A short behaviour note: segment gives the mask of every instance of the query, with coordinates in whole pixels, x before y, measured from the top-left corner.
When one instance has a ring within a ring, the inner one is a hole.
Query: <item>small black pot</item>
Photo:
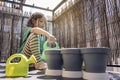
[[[81,52],[83,55],[83,57],[85,65],[85,70],[86,72],[99,73],[105,73],[106,72],[107,58],[107,54],[109,53],[110,49],[108,48],[81,48]]]
[[[76,48],[65,48],[61,50],[61,52],[63,59],[64,67],[65,71],[81,71],[82,64],[83,60],[82,55],[80,51],[80,49]]]
[[[60,52],[62,51],[59,49],[56,50],[45,50],[45,54],[47,59],[46,62],[47,60],[48,69],[55,70],[62,70],[63,64],[62,56]]]

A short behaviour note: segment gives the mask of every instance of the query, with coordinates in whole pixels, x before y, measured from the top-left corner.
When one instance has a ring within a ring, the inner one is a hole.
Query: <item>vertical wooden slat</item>
[[[69,2],[74,6],[71,6],[68,4],[67,8],[65,8],[64,12],[58,13],[56,13],[60,15],[58,16],[56,16],[56,18],[54,22],[60,28],[58,28],[55,26],[53,26],[57,28],[52,32],[56,31],[64,33],[66,33],[62,36],[59,37],[60,41],[60,45],[64,45],[66,47],[110,47],[111,49],[111,54],[109,54],[108,61],[109,64],[118,64],[118,58],[120,58],[120,54],[119,56],[120,50],[120,34],[119,36],[120,28],[120,18],[119,20],[120,12],[120,1],[118,0],[79,0],[74,3]],[[55,34],[56,36],[62,34],[60,33],[56,34]],[[63,40],[63,38],[65,43],[62,43],[61,41]],[[63,26],[65,27],[65,31],[63,30]],[[65,25],[61,25],[64,24],[65,22]]]

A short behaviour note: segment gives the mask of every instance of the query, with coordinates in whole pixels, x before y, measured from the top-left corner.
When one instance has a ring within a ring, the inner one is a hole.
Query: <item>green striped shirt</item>
[[[34,55],[38,62],[39,62],[41,58],[41,53],[42,55],[41,51],[42,47],[41,48],[40,43],[42,43],[44,42],[41,42],[39,36],[41,36],[33,33],[31,33],[27,39],[27,40],[24,47],[22,51],[22,55],[23,53],[26,57],[27,55],[27,58],[30,58],[31,55]]]

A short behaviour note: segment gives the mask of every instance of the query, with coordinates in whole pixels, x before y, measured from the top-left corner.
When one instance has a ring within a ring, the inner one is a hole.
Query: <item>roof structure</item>
[[[45,11],[49,12],[47,11],[53,12],[59,8],[63,3],[67,1],[68,0],[2,0],[0,1],[5,1],[5,2],[17,4],[24,7],[23,8],[22,10],[24,11],[33,12],[37,10],[41,10]]]

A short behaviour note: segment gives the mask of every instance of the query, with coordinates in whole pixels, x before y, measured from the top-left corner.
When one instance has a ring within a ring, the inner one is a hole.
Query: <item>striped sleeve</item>
[[[30,43],[29,47],[30,45],[30,50],[32,54],[36,57],[37,61],[39,62],[41,57],[40,50],[40,45],[39,36],[38,38],[37,34],[32,34],[34,33],[30,34],[30,40],[29,45]]]

